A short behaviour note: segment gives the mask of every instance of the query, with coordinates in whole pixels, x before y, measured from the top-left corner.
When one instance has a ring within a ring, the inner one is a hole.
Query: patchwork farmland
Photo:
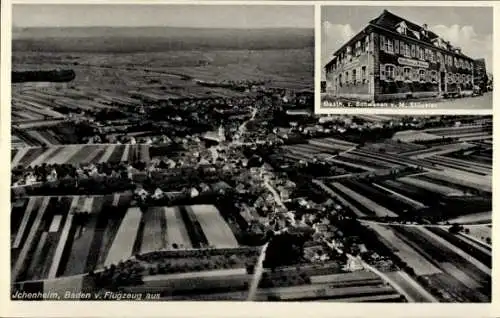
[[[429,129],[422,131],[396,134],[394,138],[382,142],[368,143],[344,153],[340,152],[323,160],[336,160],[339,164],[350,165],[363,171],[334,177],[318,178],[313,181],[313,185],[344,206],[378,237],[408,268],[417,281],[442,302],[487,302],[491,300],[491,271],[492,265],[491,236],[492,148],[488,141],[491,137],[491,126],[474,126]],[[417,172],[401,175],[400,171],[406,167],[418,168]],[[458,233],[452,232],[450,224],[461,224],[464,228]],[[381,175],[376,173],[385,169],[392,170],[391,174]],[[292,149],[299,155],[300,145]]]
[[[383,280],[374,273],[366,271],[354,273],[315,274],[313,270],[305,268],[301,277],[307,277],[309,281],[296,286],[268,287],[262,286],[257,290],[256,301],[280,300],[289,301],[299,300],[304,301],[359,302],[403,302],[404,298],[391,287],[386,285]],[[142,292],[146,290],[150,292],[158,292],[164,295],[162,300],[223,300],[242,301],[247,299],[248,295],[246,288],[252,276],[243,269],[221,271],[224,276],[224,282],[219,290],[230,289],[239,291],[207,293],[203,291],[209,290],[222,283],[215,273],[194,273],[188,278],[181,279],[180,275],[172,275],[152,276],[144,278],[145,283],[141,286],[126,288],[127,292]],[[195,292],[188,296],[181,293],[190,285]],[[292,268],[284,268],[283,273],[291,272]],[[266,272],[267,276],[272,276],[271,272]]]
[[[185,249],[191,250],[195,248],[237,248],[238,244],[229,227],[214,206],[202,205],[171,207],[151,207],[146,210],[130,206],[132,198],[129,193],[100,196],[29,197],[16,201],[12,208],[11,242],[13,281],[52,279],[86,273],[130,259],[134,255],[146,254],[158,251],[179,251]]]
[[[14,149],[11,152],[11,164],[13,167],[18,166],[29,166],[34,167],[43,163],[50,164],[70,164],[74,165],[78,164],[82,165],[86,164],[107,162],[111,163],[128,162],[136,160],[149,161],[149,145],[109,144],[94,144],[90,145],[82,144],[80,145],[74,145],[54,146],[47,148],[38,147]]]

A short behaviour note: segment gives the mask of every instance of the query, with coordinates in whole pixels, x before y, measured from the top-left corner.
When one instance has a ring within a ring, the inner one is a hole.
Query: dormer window
[[[403,21],[397,25],[397,31],[398,33],[406,35],[407,33],[408,28],[405,22]]]
[[[422,27],[421,32],[426,38],[427,36],[428,28],[427,24],[423,24]]]

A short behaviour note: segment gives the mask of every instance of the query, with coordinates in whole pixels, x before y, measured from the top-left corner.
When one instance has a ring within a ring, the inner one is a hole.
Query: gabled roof
[[[385,28],[396,32],[397,27],[400,23],[404,22],[408,30],[406,36],[425,42],[432,43],[432,40],[438,37],[433,31],[427,30],[426,35],[423,34],[424,28],[410,21],[396,15],[392,13],[387,10],[384,10],[381,15],[374,19],[370,21],[370,25],[371,24]],[[412,30],[420,34],[420,38],[413,33]]]
[[[431,31],[404,18],[398,16],[385,9],[378,17],[369,21],[369,25],[363,29],[357,34],[335,51],[334,56],[324,67],[328,67],[337,58],[336,54],[361,35],[365,33],[369,26],[376,27],[397,33],[398,26],[403,23],[406,25],[407,31],[404,36],[414,39],[417,41],[424,42],[435,47],[434,42],[440,38],[437,34]],[[454,49],[453,45],[441,38],[441,39],[448,47],[447,51]],[[460,51],[453,54],[470,59],[471,58]],[[427,32],[421,32],[425,30]]]

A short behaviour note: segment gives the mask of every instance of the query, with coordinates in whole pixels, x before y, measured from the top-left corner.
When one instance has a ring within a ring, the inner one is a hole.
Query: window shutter
[[[394,43],[394,52],[395,54],[399,54],[399,40],[395,40]]]
[[[380,38],[380,49],[383,51],[385,51],[385,36],[381,35]]]

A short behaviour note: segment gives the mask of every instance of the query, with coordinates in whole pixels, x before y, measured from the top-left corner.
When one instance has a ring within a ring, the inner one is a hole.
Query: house
[[[368,25],[333,53],[333,58],[325,65],[326,83],[326,91],[328,95],[353,100],[373,102],[398,100],[410,98],[424,98],[460,94],[464,91],[472,91],[474,83],[474,60],[462,53],[461,49],[444,40],[437,34],[428,29],[427,24],[419,25],[385,10],[380,16],[368,22]]]

